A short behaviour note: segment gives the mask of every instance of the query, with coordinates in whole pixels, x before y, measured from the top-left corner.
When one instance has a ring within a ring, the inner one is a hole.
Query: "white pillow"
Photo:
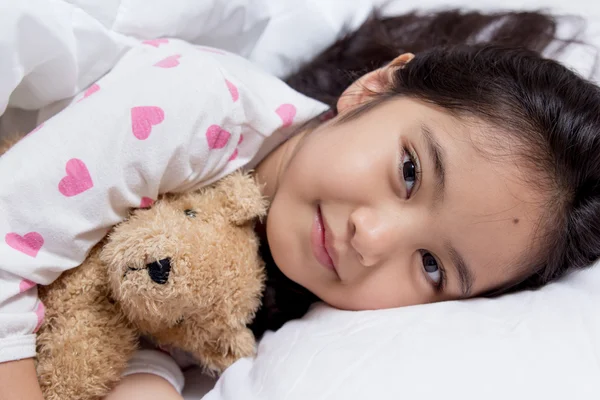
[[[343,312],[320,304],[301,320],[292,321],[275,333],[270,333],[261,341],[256,359],[242,359],[227,370],[210,393],[203,400],[259,400],[270,399],[285,400],[442,399],[557,399],[598,400],[600,390],[600,267],[570,276],[537,292],[525,292],[493,300],[479,299],[368,312]]]
[[[478,299],[368,312],[344,312],[319,304],[303,319],[290,322],[277,332],[267,334],[260,344],[257,359],[243,359],[228,369],[204,400],[280,400],[437,399],[559,399],[596,400],[600,398],[600,265],[577,273],[535,292],[525,292],[494,299]],[[584,0],[526,1],[528,9],[546,8],[590,17],[586,40],[600,47],[600,5]],[[467,6],[486,10],[499,7],[495,0],[475,1],[454,0],[450,5],[442,0],[422,0],[418,3],[400,0],[373,0],[386,6],[389,13],[403,13],[415,7],[426,8]],[[560,59],[589,77],[595,49],[579,47]],[[524,2],[517,0],[503,0],[501,7],[522,8]],[[334,3],[341,7],[341,2],[328,1],[322,10],[330,9],[332,19],[336,18]],[[194,385],[194,375],[188,375],[188,384]]]

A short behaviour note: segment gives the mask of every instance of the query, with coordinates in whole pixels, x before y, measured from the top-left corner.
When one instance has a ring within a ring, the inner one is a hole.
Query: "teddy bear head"
[[[237,172],[220,180],[215,184],[195,192],[163,195],[150,208],[134,210],[129,219],[116,227],[108,236],[99,256],[107,271],[111,294],[131,323],[143,333],[152,335],[165,330],[192,324],[197,327],[201,322],[219,315],[224,315],[243,324],[249,323],[259,305],[264,282],[264,266],[258,254],[258,240],[254,230],[255,221],[266,214],[266,204],[257,184],[250,175]]]

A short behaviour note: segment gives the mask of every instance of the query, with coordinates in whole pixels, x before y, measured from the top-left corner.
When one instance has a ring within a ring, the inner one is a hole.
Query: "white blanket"
[[[3,120],[2,131],[27,131],[65,106],[66,102],[105,74],[130,47],[141,40],[162,37],[181,38],[193,43],[215,46],[241,54],[277,76],[287,75],[302,62],[310,59],[334,40],[344,25],[357,26],[372,10],[372,0],[355,0],[336,11],[335,16],[330,12],[332,2],[313,0],[304,1],[258,0],[152,0],[111,0],[101,1],[79,0],[0,0],[0,116],[8,106],[28,110],[35,110],[49,106],[40,115],[14,110]]]

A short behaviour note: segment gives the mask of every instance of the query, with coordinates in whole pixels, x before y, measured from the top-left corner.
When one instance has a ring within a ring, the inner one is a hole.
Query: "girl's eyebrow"
[[[445,182],[446,171],[445,164],[445,153],[443,149],[428,126],[423,123],[421,125],[421,131],[423,138],[424,136],[427,151],[426,152],[430,158],[430,162],[434,165],[434,173],[436,181],[434,196],[434,205],[442,201],[444,196]]]

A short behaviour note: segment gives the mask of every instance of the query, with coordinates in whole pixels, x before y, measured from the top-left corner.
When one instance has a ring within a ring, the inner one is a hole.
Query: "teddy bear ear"
[[[224,212],[228,219],[233,223],[237,225],[242,225],[254,219],[264,217],[267,211],[268,203],[262,194],[259,185],[251,174],[238,171],[223,178],[215,184],[215,188],[218,192],[221,200]]]

